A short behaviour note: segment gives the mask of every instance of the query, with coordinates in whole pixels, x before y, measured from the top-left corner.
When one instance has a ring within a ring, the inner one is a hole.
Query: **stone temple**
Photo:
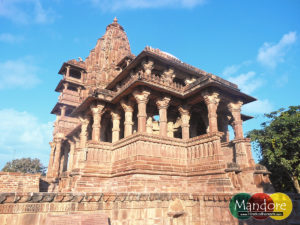
[[[47,177],[52,179],[49,191],[68,192],[131,192],[152,193],[161,192],[198,193],[206,192],[261,191],[252,175],[257,173],[251,153],[250,140],[243,137],[242,123],[252,117],[241,114],[241,106],[256,99],[241,92],[236,85],[185,63],[170,54],[147,46],[137,57],[131,53],[129,42],[123,27],[115,19],[113,23],[107,26],[104,36],[99,39],[95,47],[85,61],[70,60],[64,63],[59,71],[62,78],[55,90],[61,93],[52,113],[57,115],[48,169]],[[228,126],[232,126],[235,135],[233,141],[229,141]]]
[[[115,18],[113,23],[107,26],[105,34],[101,37],[86,59],[71,60],[64,62],[58,73],[63,76],[55,90],[61,93],[51,113],[56,114],[57,118],[54,124],[54,130],[47,176],[39,179],[38,189],[30,193],[24,187],[21,193],[0,194],[1,224],[90,224],[133,225],[157,224],[161,225],[242,224],[230,214],[228,205],[233,194],[240,192],[254,193],[271,191],[272,187],[268,177],[269,172],[263,167],[255,164],[251,152],[250,140],[243,135],[243,122],[253,117],[241,114],[241,105],[257,100],[240,91],[237,85],[185,63],[169,53],[148,46],[136,56],[131,53],[129,41],[123,28]],[[81,215],[89,215],[94,218],[98,213],[107,217],[107,222],[87,223]],[[229,139],[229,125],[234,129],[234,138]],[[60,216],[67,214],[72,217]],[[55,221],[56,215],[60,218]]]

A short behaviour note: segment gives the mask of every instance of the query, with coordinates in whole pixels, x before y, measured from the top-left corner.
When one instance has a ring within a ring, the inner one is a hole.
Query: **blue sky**
[[[117,16],[120,24],[124,27],[129,39],[132,52],[137,55],[147,45],[169,52],[183,61],[234,82],[245,92],[257,98],[257,102],[242,107],[244,113],[255,116],[256,118],[243,124],[245,132],[258,127],[263,120],[263,114],[279,108],[299,104],[300,66],[300,46],[299,42],[300,24],[300,1],[294,0],[273,1],[195,0],[81,0],[74,1],[60,0],[0,0],[0,158],[0,168],[9,160],[21,157],[39,157],[47,167],[50,148],[48,143],[52,137],[52,124],[56,117],[49,113],[57,101],[58,95],[54,90],[62,76],[56,74],[64,61],[79,57],[85,58],[105,31],[106,26]]]

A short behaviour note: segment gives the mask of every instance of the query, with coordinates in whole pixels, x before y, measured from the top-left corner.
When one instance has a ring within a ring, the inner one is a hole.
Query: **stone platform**
[[[295,208],[288,220],[281,221],[277,221],[269,219],[264,221],[251,220],[239,221],[231,215],[228,207],[232,194],[197,194],[175,193],[153,193],[149,194],[141,193],[42,193],[0,193],[0,224],[5,225],[52,225],[51,221],[57,222],[60,215],[63,221],[71,215],[73,217],[69,221],[78,221],[74,224],[105,225],[103,224],[118,225],[174,225],[208,225],[232,224],[236,225],[245,224],[296,224],[298,218],[296,214],[299,207],[300,195],[289,195],[293,200]],[[84,223],[88,217],[89,223]],[[67,225],[70,223],[62,223]]]

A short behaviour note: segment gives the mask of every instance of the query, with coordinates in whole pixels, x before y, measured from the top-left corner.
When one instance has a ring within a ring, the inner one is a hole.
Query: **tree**
[[[4,172],[18,172],[35,174],[36,173],[42,173],[42,175],[45,175],[46,169],[41,163],[39,159],[35,158],[36,159],[26,158],[22,158],[20,159],[16,159],[6,163],[6,164],[2,170]]]
[[[300,182],[300,105],[298,106],[290,106],[288,110],[282,109],[264,115],[271,120],[261,124],[262,128],[263,129],[250,131],[248,135],[254,143],[255,150],[260,153],[261,156],[260,163],[267,167],[268,170],[272,173],[270,178],[276,191],[283,191],[281,192],[294,191],[300,194],[299,180]]]

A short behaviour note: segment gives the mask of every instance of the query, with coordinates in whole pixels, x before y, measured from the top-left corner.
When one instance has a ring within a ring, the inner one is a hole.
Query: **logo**
[[[250,194],[246,193],[240,193],[233,196],[230,201],[229,207],[232,215],[240,220],[245,220],[250,218],[251,216],[258,220],[262,220],[266,219],[270,217],[275,220],[282,220],[286,218],[290,215],[293,207],[291,199],[286,194],[280,193],[275,193],[270,195],[263,193],[257,193],[251,196]]]

